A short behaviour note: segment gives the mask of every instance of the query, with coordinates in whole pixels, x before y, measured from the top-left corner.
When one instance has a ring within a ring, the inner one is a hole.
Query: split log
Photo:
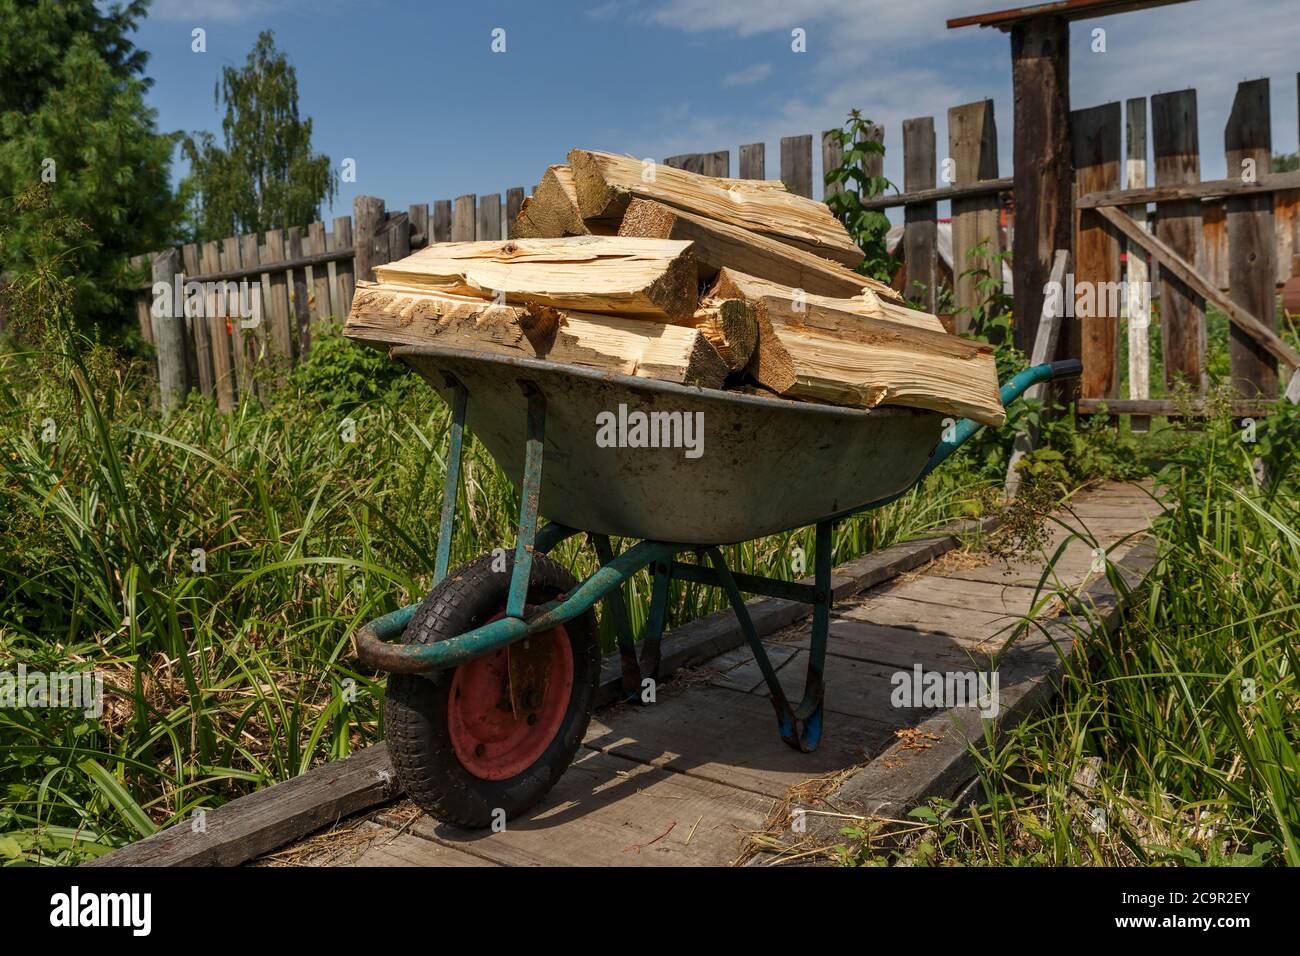
[[[731,371],[738,371],[745,368],[751,358],[758,341],[758,333],[754,308],[741,299],[726,299],[702,306],[689,318],[677,324],[691,326],[703,333]]]
[[[758,383],[783,396],[865,408],[886,404],[924,408],[994,426],[1005,422],[992,347],[921,326],[834,308],[822,303],[805,303],[801,311],[792,296],[772,293],[740,294],[740,286],[725,271],[710,294],[745,298],[754,308],[760,340],[746,370]]]
[[[819,295],[848,298],[857,295],[872,281],[838,263],[755,232],[717,220],[708,219],[652,200],[636,198],[628,204],[618,232],[619,236],[693,241],[701,279],[708,281],[725,267]]]
[[[498,304],[540,304],[558,308],[669,322],[690,317],[698,303],[697,264],[688,242],[599,236],[434,244],[400,261],[375,268],[380,284],[394,284],[433,291],[498,300]]]
[[[554,165],[549,167],[532,196],[526,198],[515,221],[514,238],[554,238],[590,234],[591,230],[585,225],[578,209],[578,198],[571,169],[566,165]]]
[[[799,314],[803,324],[815,325],[822,320],[832,323],[831,328],[841,320],[843,313],[886,319],[919,328],[946,334],[943,325],[936,316],[907,307],[893,289],[873,279],[859,276],[862,286],[852,297],[830,297],[796,289],[731,268],[723,268],[708,293],[709,299],[741,298],[751,301],[763,297],[774,297],[785,301],[787,309]]]
[[[528,357],[671,382],[714,388],[721,387],[729,370],[704,333],[693,328],[555,309],[539,305],[499,305],[474,297],[360,282],[343,333],[349,338],[385,349],[398,345],[440,344],[470,350]]]
[[[761,233],[781,242],[836,261],[853,269],[865,259],[842,225],[823,203],[787,192],[779,181],[725,179],[703,176],[659,164],[645,170],[640,160],[603,152],[574,149],[567,156],[573,172],[579,203],[579,210],[584,219],[617,223],[634,197],[652,199],[704,217]]]

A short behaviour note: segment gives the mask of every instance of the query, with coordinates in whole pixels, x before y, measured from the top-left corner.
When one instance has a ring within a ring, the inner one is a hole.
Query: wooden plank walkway
[[[266,855],[259,865],[462,866],[501,865],[724,865],[745,859],[752,834],[788,827],[789,807],[812,794],[835,797],[833,804],[896,812],[932,793],[950,794],[971,778],[968,741],[982,736],[977,708],[893,707],[893,676],[919,665],[926,671],[999,671],[1002,730],[1050,700],[1049,680],[1059,669],[1072,634],[1064,622],[1082,606],[1093,607],[1108,627],[1118,622],[1117,598],[1097,572],[1099,547],[1132,585],[1146,576],[1152,548],[1139,542],[1160,508],[1144,486],[1107,484],[1081,494],[1061,509],[1042,552],[1008,564],[953,550],[923,568],[870,588],[834,610],[828,648],[825,738],[816,753],[801,754],[780,743],[765,686],[747,649],[728,650],[662,684],[654,706],[616,704],[595,715],[577,760],[542,804],[500,832],[469,832],[438,823],[404,800]],[[774,630],[764,638],[788,694],[799,699],[809,638],[807,620]],[[918,728],[940,743],[919,749],[907,747],[909,729]],[[1013,639],[1017,624],[1030,613],[1043,625]],[[1043,567],[1063,544],[1042,588]],[[836,825],[822,824],[820,833],[833,842]]]

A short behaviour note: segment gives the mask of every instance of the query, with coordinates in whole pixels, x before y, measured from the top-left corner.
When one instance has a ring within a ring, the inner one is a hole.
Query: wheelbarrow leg
[[[453,395],[451,404],[452,408],[441,515],[433,582],[435,586],[447,576],[456,515],[467,401],[467,388],[448,372],[444,378]]]
[[[815,748],[820,737],[820,707],[813,712],[816,729],[815,734],[808,734],[808,727],[789,702],[749,614],[742,595],[718,548],[710,547],[705,552],[730,600],[748,645],[769,688],[771,701],[777,717],[780,737],[788,746],[810,753]]]
[[[831,573],[833,558],[832,523],[828,521],[816,525],[814,584],[814,602],[811,640],[804,695],[796,711],[800,727],[800,750],[811,751],[817,747],[823,730],[824,668],[829,628],[830,612],[833,596]]]
[[[524,471],[521,489],[521,502],[515,556],[505,615],[514,618],[523,618],[531,576],[532,560],[536,536],[542,473],[546,410],[546,399],[541,390],[532,382],[522,382],[521,386],[527,399],[527,434]]]
[[[666,621],[668,594],[671,577],[671,562],[659,561],[653,564],[654,580],[650,610],[642,637],[642,646],[640,668],[642,679],[647,678],[658,682],[661,659],[661,641]]]
[[[614,628],[619,649],[623,691],[626,699],[632,701],[639,699],[641,687],[641,673],[634,644],[633,636],[621,585],[608,593],[605,598]],[[602,566],[610,564],[614,558],[612,547],[608,535],[590,534],[590,539]]]

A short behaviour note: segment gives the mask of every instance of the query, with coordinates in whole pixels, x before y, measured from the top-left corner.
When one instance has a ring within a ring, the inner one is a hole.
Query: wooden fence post
[[[427,203],[411,204],[408,208],[408,214],[410,225],[410,244],[412,248],[420,248],[430,243],[429,226],[429,207]]]
[[[708,176],[723,178],[729,178],[730,162],[730,150],[721,150],[703,155],[703,173]]]
[[[937,313],[939,271],[937,267],[937,202],[905,205],[903,244],[905,271],[904,295],[926,312]],[[904,192],[934,188],[936,184],[936,138],[933,117],[918,117],[903,121]]]
[[[451,241],[457,242],[464,241],[474,241],[476,237],[476,206],[477,198],[475,194],[469,194],[455,198],[451,229]]]
[[[694,173],[702,174],[704,169],[704,155],[699,153],[683,154],[668,157],[663,160],[664,165]]]
[[[452,204],[450,200],[439,200],[434,203],[433,220],[433,242],[444,242],[451,241],[452,235]]]
[[[521,209],[525,195],[525,190],[521,187],[511,187],[506,192],[506,206],[505,213],[507,225],[504,238],[514,238],[515,223]]]
[[[152,282],[166,284],[166,293],[153,296],[152,320],[159,375],[161,403],[166,413],[184,401],[189,385],[186,372],[184,321],[184,300],[176,301],[174,293],[174,281],[179,265],[179,256],[175,248],[153,253],[151,264]]]
[[[1272,195],[1232,197],[1225,201],[1229,257],[1229,293],[1232,299],[1270,328],[1276,330],[1275,283],[1278,270]],[[1224,136],[1227,176],[1245,176],[1249,163],[1256,180],[1271,171],[1271,142],[1269,80],[1262,79],[1239,83]],[[1230,359],[1232,384],[1244,398],[1262,397],[1272,399],[1277,396],[1277,360],[1243,331],[1234,326],[1230,328]]]
[[[236,403],[235,383],[228,323],[231,313],[225,296],[215,287],[205,297],[205,311],[213,373],[213,388],[219,410],[225,412],[232,411]],[[203,244],[201,252],[201,268],[204,273],[213,274],[221,271],[220,246],[215,240]]]
[[[975,277],[963,274],[973,269],[995,270],[993,256],[1001,251],[999,212],[1000,204],[997,195],[989,195],[952,200],[952,247],[956,330],[961,333],[969,330],[972,310],[981,304]],[[955,186],[998,178],[996,126],[992,99],[950,108],[948,115],[949,154],[955,165]],[[972,252],[983,244],[985,248],[984,256],[972,256]],[[992,275],[994,281],[1000,281],[1001,275]]]
[[[137,291],[134,296],[138,328],[142,339],[149,344],[154,344],[154,337],[151,307],[152,303],[152,296],[146,291]],[[150,258],[142,254],[130,257],[129,263],[134,270],[143,270],[146,280],[150,280],[152,264]]]
[[[260,264],[271,267],[261,275],[270,295],[264,295],[264,303],[269,304],[270,320],[268,339],[277,378],[283,378],[292,364],[294,358],[290,312],[288,274],[282,270],[276,271],[275,266],[285,260],[285,246],[283,229],[267,230],[265,237],[265,256]]]
[[[327,321],[333,314],[331,299],[332,284],[330,279],[332,263],[314,266],[309,269],[312,287],[313,308],[313,316],[316,321],[321,322]],[[321,253],[329,252],[326,227],[322,221],[311,223],[307,230],[312,252]]]
[[[292,309],[297,338],[297,356],[301,359],[306,356],[310,348],[310,331],[311,317],[309,299],[308,267],[298,267],[290,274]],[[304,240],[302,227],[297,226],[287,229],[287,244],[288,258],[292,260],[302,258],[305,248],[310,248],[310,239]]]
[[[340,320],[345,319],[350,311],[355,285],[356,276],[353,261],[345,259],[335,263],[334,316]],[[353,247],[352,219],[349,215],[334,218],[334,229],[332,234],[331,251]]]
[[[783,137],[780,142],[780,157],[781,179],[790,192],[809,198],[813,198],[812,181],[812,135]]]
[[[268,325],[270,320],[269,291],[264,275],[258,274],[251,277],[248,303],[252,311],[249,321],[254,321],[254,325],[243,327],[243,322],[237,323],[243,330],[240,343],[244,358],[243,369],[247,379],[241,378],[240,384],[241,394],[250,398],[258,392],[255,372],[267,353]],[[260,268],[260,252],[257,234],[248,234],[238,237],[239,244],[237,266],[250,271]]]
[[[500,194],[479,194],[478,199],[477,240],[501,240],[501,199]]]
[[[1085,315],[1077,315],[1065,324],[1065,332],[1079,342],[1077,353],[1084,363],[1078,391],[1082,398],[1118,398],[1120,275],[1119,242],[1116,232],[1095,209],[1079,209],[1074,264],[1076,303],[1067,303],[1067,307],[1092,304]],[[1072,112],[1070,119],[1073,163],[1079,195],[1120,188],[1121,103],[1117,102]]]
[[[838,138],[839,128],[822,132],[821,145],[821,151],[823,171],[824,175],[839,167],[843,161],[843,145]],[[833,195],[844,191],[844,183],[826,184],[823,178],[823,202]]]
[[[1045,286],[1055,250],[1070,248],[1074,229],[1071,191],[1069,81],[1069,22],[1063,17],[1035,16],[1016,23],[1011,29],[1012,78],[1014,99],[1013,148],[1015,226],[1012,243],[1014,342],[1024,353],[1031,354],[1036,318],[1041,314]]]
[[[739,178],[762,180],[766,178],[765,163],[765,143],[760,143],[741,145],[739,149]]]
[[[202,294],[193,300],[187,293],[185,297],[185,317],[187,377],[191,387],[197,387],[204,396],[212,397],[213,393],[211,354],[208,331],[203,310],[205,298]],[[202,274],[198,244],[191,243],[183,246],[181,251],[186,281]]]
[[[1129,388],[1129,399],[1145,400],[1150,397],[1149,373],[1150,279],[1145,250],[1126,239],[1126,261],[1125,266]],[[1146,162],[1147,143],[1146,98],[1130,98],[1126,104],[1127,133],[1126,138],[1126,170],[1125,189],[1141,189],[1147,185]],[[1143,229],[1148,228],[1145,203],[1126,207],[1129,214]],[[1134,415],[1130,419],[1131,432],[1142,433],[1149,431],[1150,417]]]
[[[1204,393],[1207,383],[1205,360],[1205,320],[1203,308],[1197,296],[1165,268],[1160,270],[1161,294],[1161,325],[1165,382],[1172,387],[1180,373],[1197,393]],[[1155,95],[1151,100],[1156,186],[1198,182],[1200,175],[1196,93],[1194,89]],[[1199,272],[1203,266],[1203,242],[1200,201],[1192,199],[1162,202],[1157,205],[1156,235]]]
[[[385,205],[382,199],[369,196],[359,196],[354,199],[354,243],[355,247],[354,264],[356,280],[375,281],[374,265],[387,261],[387,254],[381,259],[378,252],[378,245],[381,240],[387,245],[387,237],[383,235],[385,218]]]

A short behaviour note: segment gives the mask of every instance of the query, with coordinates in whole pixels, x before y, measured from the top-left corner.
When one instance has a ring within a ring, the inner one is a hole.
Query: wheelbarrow
[[[392,763],[407,794],[429,814],[472,829],[518,815],[540,800],[568,768],[585,734],[602,664],[594,606],[603,599],[617,638],[624,696],[632,702],[652,701],[672,579],[723,588],[768,688],[782,742],[806,753],[816,748],[823,733],[824,668],[831,607],[832,531],[837,520],[893,501],[911,489],[982,426],[932,411],[896,406],[855,409],[706,389],[519,357],[430,346],[400,346],[389,353],[416,371],[448,401],[452,415],[433,586],[425,600],[370,621],[353,637],[360,661],[390,673],[385,704],[386,735]],[[464,433],[468,426],[520,489],[518,532],[512,553],[500,548],[449,572]],[[798,704],[788,699],[746,609],[743,592],[812,604],[812,631],[805,690]],[[816,526],[813,583],[791,582],[729,570],[720,546],[811,525]],[[638,654],[620,585],[646,568],[654,583]],[[562,541],[584,532],[600,567],[581,582],[548,554]],[[1030,367],[1000,389],[1006,406],[1036,383],[1079,374],[1080,362],[1064,361]],[[597,441],[603,423],[652,422],[659,432],[635,441]],[[702,425],[689,448],[682,447],[690,423]],[[616,554],[611,537],[640,541]],[[550,522],[537,528],[542,508]]]

